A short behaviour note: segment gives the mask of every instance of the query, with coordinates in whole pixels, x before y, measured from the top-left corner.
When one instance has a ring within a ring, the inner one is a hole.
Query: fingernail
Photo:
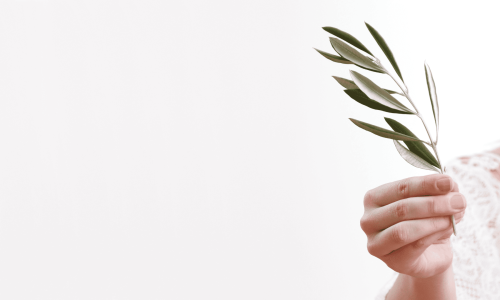
[[[450,191],[451,189],[451,180],[448,178],[444,178],[437,181],[437,187],[440,191],[445,192]]]
[[[452,208],[455,209],[462,209],[465,207],[465,203],[464,198],[462,195],[455,195],[451,198],[450,203]]]

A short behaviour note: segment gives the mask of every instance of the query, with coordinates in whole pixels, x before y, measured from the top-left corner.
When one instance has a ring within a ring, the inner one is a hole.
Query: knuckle
[[[367,251],[368,251],[370,255],[375,256],[377,256],[377,249],[378,247],[372,242],[368,242],[367,245]]]
[[[412,244],[413,248],[418,249],[425,247],[425,244],[424,239],[420,239],[416,241]]]
[[[401,226],[397,227],[395,227],[390,233],[390,239],[397,244],[406,244],[406,243],[408,240],[409,234],[408,236],[408,231]]]
[[[427,176],[424,176],[420,182],[420,186],[419,186],[421,190],[422,191],[426,194],[430,194],[431,190],[431,186],[433,186],[433,184],[431,184],[431,181],[429,177]]]
[[[398,181],[397,188],[397,193],[400,198],[405,199],[403,198],[408,198],[410,195],[410,184],[409,179],[406,179],[399,182]]]
[[[393,213],[397,219],[404,219],[407,217],[408,213],[408,203],[405,201],[397,201]]]
[[[436,197],[428,197],[427,202],[427,213],[430,215],[435,215],[437,210],[436,208],[437,204],[437,200]]]
[[[365,214],[361,217],[360,222],[360,226],[362,230],[366,233],[369,232],[371,227],[372,227],[372,223],[369,216],[366,214]]]
[[[449,217],[437,217],[431,219],[431,227],[434,231],[438,231],[442,230],[446,228],[450,225]]]
[[[373,198],[374,198],[373,194],[373,190],[370,190],[366,192],[364,196],[364,202],[363,200],[364,206],[364,207],[368,207],[373,205]]]

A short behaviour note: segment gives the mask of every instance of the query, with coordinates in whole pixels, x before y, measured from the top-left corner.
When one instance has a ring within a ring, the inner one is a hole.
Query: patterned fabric
[[[470,300],[474,299],[489,300],[500,300],[500,155],[488,152],[483,152],[469,157],[458,158],[450,162],[445,169],[445,173],[451,176],[459,186],[460,192],[467,198],[467,208],[463,219],[457,226],[458,236],[452,235],[451,239],[453,251],[453,266],[458,300]],[[394,283],[397,277],[395,272],[391,279],[382,289],[375,300],[383,300]]]

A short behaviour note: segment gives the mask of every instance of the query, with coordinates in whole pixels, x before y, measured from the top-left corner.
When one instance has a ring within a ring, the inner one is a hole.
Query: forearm
[[[388,300],[429,300],[456,299],[456,292],[453,269],[451,265],[445,272],[428,278],[417,278],[402,274],[399,275],[391,290],[389,292],[386,298]]]

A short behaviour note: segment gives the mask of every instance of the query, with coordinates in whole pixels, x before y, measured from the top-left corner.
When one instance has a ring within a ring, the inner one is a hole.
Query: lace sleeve
[[[446,166],[445,173],[451,176],[459,186],[460,191],[467,199],[466,215],[457,226],[458,236],[452,235],[451,239],[453,251],[453,266],[458,300],[471,300],[475,299],[488,300],[500,300],[500,156],[493,153],[485,152],[473,156],[455,159]],[[397,277],[397,273],[394,273],[393,277],[381,290],[375,300],[383,300],[391,288]]]
[[[500,299],[500,256],[499,252],[500,244],[500,201],[500,182],[498,178],[498,172],[500,165],[500,156],[489,152],[485,152],[468,158],[457,159],[447,166],[446,173],[458,183],[460,191],[467,199],[467,206],[465,215],[461,223],[457,225],[458,236],[452,236],[451,240],[453,249],[453,266],[457,291],[457,299],[461,300],[482,299],[486,300]]]

